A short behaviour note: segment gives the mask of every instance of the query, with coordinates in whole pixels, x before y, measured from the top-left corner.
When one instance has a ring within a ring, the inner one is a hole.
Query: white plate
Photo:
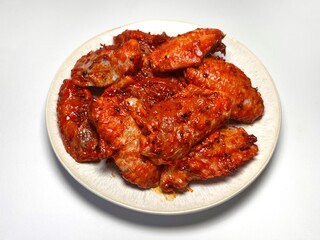
[[[193,191],[179,194],[175,197],[163,195],[154,189],[148,190],[141,190],[125,183],[112,165],[105,162],[82,164],[76,162],[65,150],[59,132],[57,121],[56,107],[59,89],[63,80],[70,77],[70,71],[79,58],[91,50],[99,48],[101,43],[106,44],[112,44],[112,37],[127,29],[139,29],[146,32],[157,33],[165,32],[170,35],[174,35],[196,29],[198,25],[179,22],[165,21],[145,21],[123,26],[103,33],[90,39],[71,54],[59,69],[51,85],[47,98],[46,113],[47,129],[52,146],[61,163],[66,169],[78,182],[97,195],[107,200],[122,206],[139,211],[161,214],[177,214],[193,212],[215,206],[233,197],[253,182],[266,166],[270,159],[276,145],[279,133],[281,121],[281,110],[279,98],[274,83],[266,69],[253,53],[236,40],[227,35],[224,40],[227,47],[226,61],[233,63],[239,67],[251,78],[253,86],[258,88],[264,100],[265,106],[265,112],[262,118],[253,124],[244,126],[248,132],[257,136],[260,151],[256,157],[242,168],[233,176],[226,177],[221,180],[208,181],[208,183],[192,183],[191,187]]]

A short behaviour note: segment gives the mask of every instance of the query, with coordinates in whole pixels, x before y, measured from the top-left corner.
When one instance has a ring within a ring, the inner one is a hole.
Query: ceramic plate
[[[58,158],[67,171],[81,184],[94,193],[107,200],[122,206],[139,211],[161,214],[177,214],[188,213],[206,209],[217,205],[233,197],[244,189],[257,178],[268,163],[276,145],[279,133],[281,120],[281,112],[279,99],[276,88],[272,79],[263,65],[255,55],[243,45],[227,34],[223,41],[227,47],[226,61],[233,63],[245,72],[251,79],[253,86],[258,88],[264,100],[265,106],[265,112],[262,118],[253,124],[243,126],[250,134],[254,134],[258,139],[259,153],[254,159],[237,171],[234,175],[204,182],[195,182],[191,184],[192,191],[175,195],[165,195],[156,189],[141,190],[125,183],[113,165],[105,162],[82,164],[76,162],[65,150],[59,132],[57,121],[56,107],[59,89],[64,79],[70,78],[70,71],[79,58],[90,51],[99,48],[101,43],[108,45],[112,43],[112,38],[127,29],[140,30],[156,34],[164,31],[169,35],[175,35],[195,29],[198,25],[179,22],[165,21],[145,21],[124,26],[105,32],[89,40],[72,53],[61,66],[52,82],[47,98],[46,113],[47,129],[52,146]]]

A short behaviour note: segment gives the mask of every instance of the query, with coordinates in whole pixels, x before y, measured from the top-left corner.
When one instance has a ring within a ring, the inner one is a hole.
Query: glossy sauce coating
[[[182,68],[193,66],[200,63],[202,59],[209,51],[211,49],[220,44],[224,36],[223,32],[217,29],[196,29],[196,30],[185,33],[169,40],[160,46],[154,51],[152,53],[149,58],[150,60],[152,69],[162,72],[170,71]]]
[[[182,191],[186,191],[190,182],[194,180],[205,180],[224,175],[227,175],[232,173],[247,161],[255,156],[258,151],[258,147],[255,143],[258,139],[253,135],[249,135],[243,128],[235,127],[227,127],[213,131],[210,135],[192,149],[186,158],[176,161],[175,164],[166,166],[162,173],[160,183],[161,189],[165,192]]]
[[[226,93],[231,98],[233,103],[232,106],[231,118],[234,120],[245,123],[251,123],[261,117],[264,111],[264,105],[260,94],[256,88],[252,87],[250,79],[237,67],[231,63],[230,63],[212,58],[205,58],[197,68],[187,68],[185,71],[185,77],[189,83],[216,91],[220,91]]]
[[[152,158],[158,164],[170,163],[172,161],[184,157],[196,143],[206,136],[210,132],[226,123],[230,115],[231,103],[229,98],[220,93],[205,89],[200,88],[193,85],[188,85],[185,89],[168,99],[160,102],[152,107],[149,112],[148,119],[148,123],[147,127],[151,133],[147,138],[142,149],[142,154]]]
[[[128,113],[123,110],[118,97],[100,97],[94,101],[91,107],[91,118],[95,125],[100,135],[113,151],[113,157],[116,165],[118,166],[122,176],[128,181],[142,188],[148,188],[157,186],[160,178],[160,169],[146,158],[140,155],[140,143],[141,131],[132,117]]]
[[[111,155],[111,152],[105,144],[100,138],[94,127],[88,119],[89,107],[93,99],[91,92],[87,89],[81,88],[73,84],[72,80],[64,80],[64,81],[60,89],[57,107],[58,122],[63,142],[67,151],[75,160],[79,162],[97,161]]]
[[[130,74],[134,73],[138,69],[141,64],[142,58],[141,60],[142,55],[138,41],[133,39],[126,42],[122,45],[117,47],[115,46],[103,46],[98,50],[89,52],[88,54],[81,57],[77,62],[71,72],[72,79],[76,85],[82,86],[90,86],[105,87],[110,85],[115,82],[121,77],[126,74]]]

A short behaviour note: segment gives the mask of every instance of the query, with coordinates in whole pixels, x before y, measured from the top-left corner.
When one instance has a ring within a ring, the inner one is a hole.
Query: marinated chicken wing
[[[210,135],[192,149],[186,158],[176,162],[174,165],[168,166],[164,169],[161,176],[160,185],[161,189],[165,192],[171,192],[175,190],[180,191],[186,191],[189,183],[193,180],[204,180],[224,175],[228,175],[252,158],[257,155],[258,149],[257,145],[255,143],[258,139],[253,135],[249,135],[243,128],[235,127],[227,127],[212,132]]]
[[[132,74],[138,70],[141,63],[141,54],[140,46],[137,40],[133,39],[126,42],[120,46],[103,46],[98,50],[89,52],[88,54],[81,57],[76,63],[74,67],[71,72],[71,75],[75,84],[79,86],[91,86],[104,87],[109,85],[113,83],[117,80],[124,75]]]
[[[210,132],[225,123],[229,118],[231,106],[229,98],[220,93],[205,89],[200,88],[189,84],[186,88],[172,97],[158,103],[154,105],[149,112],[148,119],[146,128],[150,131],[150,135],[144,139],[141,154],[150,157],[157,164],[165,164],[169,163],[173,160],[182,158],[187,154],[192,147]]]
[[[126,142],[126,136],[122,135],[126,127],[125,123],[129,121],[132,118],[124,111],[123,111],[120,105],[119,99],[116,97],[104,98],[106,97],[99,97],[91,104],[90,113],[90,120],[96,128],[100,136],[108,145],[111,150],[114,151],[122,147]]]
[[[199,28],[199,29],[194,30],[178,36],[167,41],[161,45],[154,51],[150,55],[149,59],[153,70],[163,72],[170,71],[182,68],[194,66],[196,64],[200,64],[202,59],[210,50],[215,48],[215,46],[220,46],[221,42],[224,37],[223,32],[217,29],[204,29]]]
[[[142,52],[142,66],[140,70],[137,75],[140,75],[146,77],[151,77],[155,76],[155,74],[151,67],[149,61],[148,56],[159,46],[171,38],[164,33],[160,34],[152,34],[143,32],[139,30],[127,30],[114,37],[114,41],[115,45],[120,45],[124,43],[129,40],[134,39],[138,41]]]
[[[165,165],[161,173],[160,179],[159,186],[162,192],[166,193],[179,192],[183,192],[187,191],[189,185],[192,180],[193,180],[191,172],[187,170],[187,161],[185,161],[179,160],[170,165]]]
[[[176,94],[180,92],[186,85],[175,77],[166,78],[152,77],[146,77],[135,80],[137,81],[128,87],[128,91],[130,95],[140,99],[146,107],[146,108],[150,108],[154,105],[164,100],[172,97]]]
[[[89,106],[91,103],[93,98],[91,92],[87,89],[80,88],[74,85],[71,80],[64,80],[59,92],[59,96],[57,106],[57,113],[60,132],[66,150],[77,162],[97,161],[110,155],[111,153],[105,144],[103,140],[100,139],[94,127],[89,123],[88,116]]]
[[[257,89],[252,87],[250,79],[246,76],[244,72],[234,65],[230,63],[212,58],[207,58],[202,61],[199,67],[186,68],[185,73],[185,77],[189,83],[216,91],[220,91],[226,93],[231,99],[233,103],[232,104],[231,119],[245,123],[251,123],[260,117],[261,117],[264,111],[264,105],[260,94]]]
[[[116,97],[100,97],[92,104],[91,111],[91,118],[101,136],[113,151],[113,156],[115,163],[119,168],[122,176],[128,181],[142,188],[148,188],[157,186],[159,181],[160,173],[160,169],[146,158],[140,155],[140,138],[141,132],[133,118],[122,109],[119,99]]]
[[[138,77],[126,76],[116,83],[109,87],[104,91],[103,96],[118,96],[123,98],[130,97],[134,97],[142,101],[145,107],[146,108],[150,108],[155,104],[172,96],[179,92],[184,88],[186,84],[173,77],[169,78],[149,77]]]
[[[121,106],[132,116],[139,126],[145,125],[147,120],[148,110],[155,104],[170,97],[179,92],[184,88],[185,84],[174,78],[139,77],[125,76],[121,80],[106,88],[102,96],[106,97],[117,96],[121,101]]]
[[[125,30],[125,31],[118,35],[114,37],[114,44],[117,45],[121,45],[126,42],[132,39],[133,39],[137,40],[140,44],[141,49],[143,53],[148,54],[155,50],[156,46],[157,47],[171,38],[166,33],[158,34],[154,34],[146,33],[142,31],[138,30]]]
[[[133,118],[128,118],[128,121],[122,124],[126,124],[123,134],[126,139],[125,144],[115,153],[114,157],[116,165],[119,167],[122,177],[129,182],[138,186],[145,189],[155,187],[159,185],[161,171],[159,167],[152,163],[149,159],[145,157],[140,154],[140,141],[141,133]]]

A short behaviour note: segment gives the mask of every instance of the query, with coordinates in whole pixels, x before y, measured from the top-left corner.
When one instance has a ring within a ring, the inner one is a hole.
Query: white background
[[[320,1],[258,1],[254,0],[230,1],[175,1],[171,0],[151,1],[109,1],[105,0],[77,1],[73,0],[35,1],[0,0],[0,143],[1,155],[0,178],[0,239],[194,239],[320,239],[320,161],[319,148],[320,124],[320,77]],[[149,19],[180,20],[221,29],[241,42],[254,52],[264,64],[273,78],[281,98],[282,110],[282,125],[278,145],[268,166],[253,184],[233,199],[217,207],[194,214],[175,216],[163,216],[140,213],[117,206],[94,195],[74,180],[60,164],[51,147],[47,133],[45,119],[45,103],[50,84],[57,70],[71,52],[90,38],[102,32],[129,23]]]

